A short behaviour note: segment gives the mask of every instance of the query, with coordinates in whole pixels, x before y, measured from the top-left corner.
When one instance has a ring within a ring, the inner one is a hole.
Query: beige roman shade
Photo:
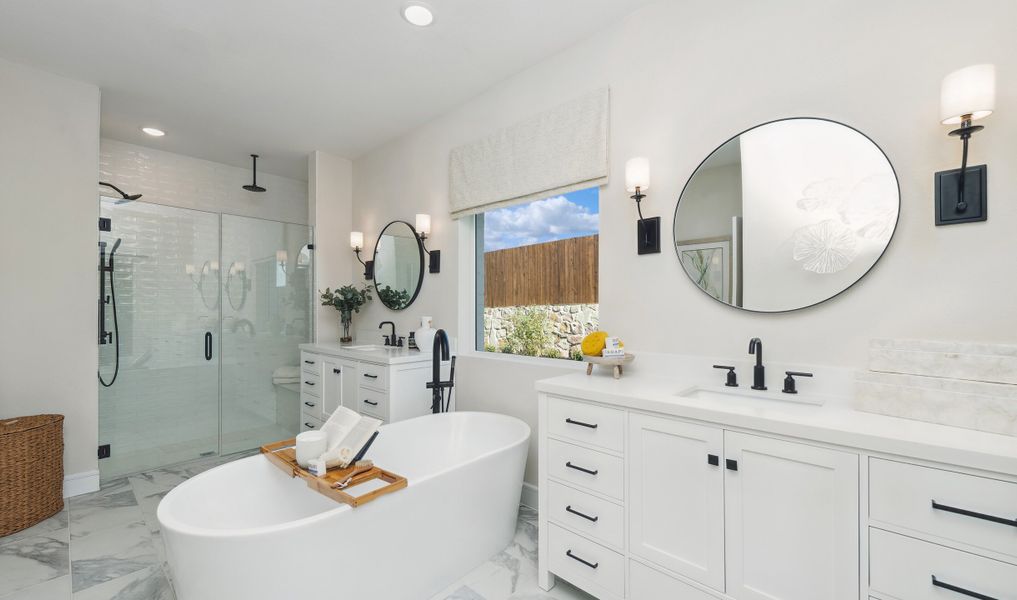
[[[450,155],[450,213],[456,218],[595,186],[606,184],[608,179],[609,90],[604,88],[587,94],[500,131],[484,139],[453,149]]]

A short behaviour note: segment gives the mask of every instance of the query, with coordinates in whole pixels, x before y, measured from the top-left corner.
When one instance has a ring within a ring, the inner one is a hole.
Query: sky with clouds
[[[561,239],[591,235],[599,232],[599,188],[594,187],[518,206],[504,208],[486,213],[484,221],[484,248],[485,252],[546,242]]]

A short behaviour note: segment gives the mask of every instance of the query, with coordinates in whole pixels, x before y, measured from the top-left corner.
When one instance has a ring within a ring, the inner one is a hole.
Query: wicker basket
[[[0,420],[0,537],[20,531],[38,523],[63,509],[63,436],[62,431],[63,415],[48,414]]]

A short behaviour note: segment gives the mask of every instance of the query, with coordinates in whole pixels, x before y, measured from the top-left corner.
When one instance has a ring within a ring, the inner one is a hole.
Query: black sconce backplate
[[[366,261],[365,265],[364,278],[367,280],[373,280],[374,276],[374,261],[373,260],[369,261]]]
[[[966,209],[962,211],[957,210],[960,169],[955,169],[935,173],[935,222],[937,226],[983,221],[987,221],[987,165],[978,165],[966,168],[964,198],[967,205]]]
[[[655,253],[660,253],[660,217],[652,217],[637,221],[637,251],[639,255]]]
[[[441,261],[440,262],[441,254],[441,250],[433,250],[428,253],[429,255],[429,273],[439,273]]]

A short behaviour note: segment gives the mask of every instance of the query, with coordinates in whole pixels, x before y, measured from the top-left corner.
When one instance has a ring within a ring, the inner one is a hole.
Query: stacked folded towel
[[[300,368],[297,366],[283,366],[276,369],[273,373],[273,384],[295,384],[300,382]]]

